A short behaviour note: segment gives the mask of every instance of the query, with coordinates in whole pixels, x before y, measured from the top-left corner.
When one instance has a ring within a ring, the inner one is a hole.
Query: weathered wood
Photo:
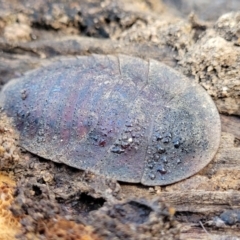
[[[192,239],[201,240],[238,240],[240,236],[240,235],[237,228],[226,227],[221,229],[216,229],[214,230],[204,225],[203,224],[203,228],[200,223],[195,224],[185,223],[181,226],[183,230],[180,236],[180,240],[194,240]]]
[[[62,55],[76,55],[99,54],[119,54],[119,53],[143,58],[146,59],[155,59],[164,63],[172,67],[176,65],[173,53],[167,46],[160,47],[153,44],[144,43],[142,44],[132,44],[128,42],[105,39],[90,38],[86,37],[71,36],[69,37],[63,37],[59,39],[46,40],[24,43],[15,43],[10,44],[6,42],[0,43],[0,48],[5,50],[10,51],[15,54],[21,52],[25,53],[29,53],[29,55],[37,56],[43,58],[47,58]]]
[[[223,132],[227,132],[232,134],[235,135],[236,138],[240,140],[240,117],[236,116],[229,116],[221,115],[221,119],[222,129]]]
[[[119,53],[143,58],[144,59],[155,59],[164,63],[172,67],[176,65],[176,61],[174,58],[174,53],[167,47],[158,47],[153,44],[133,44],[122,41],[115,41],[107,39],[100,39],[75,36],[65,37],[57,39],[38,41],[27,43],[13,43],[9,44],[7,41],[0,42],[0,50],[5,51],[0,57],[0,84],[4,84],[11,79],[18,77],[28,71],[48,64],[51,62],[63,59],[63,56],[74,56],[96,54],[117,54]]]

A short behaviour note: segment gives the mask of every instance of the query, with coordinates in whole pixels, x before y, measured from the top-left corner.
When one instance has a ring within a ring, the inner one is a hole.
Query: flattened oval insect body
[[[145,185],[166,185],[186,178],[196,173],[209,163],[214,156],[218,148],[220,139],[220,120],[217,109],[209,96],[200,86],[184,77],[172,69],[154,60],[145,61],[141,59],[122,55],[116,56],[109,56],[96,55],[92,56],[85,56],[63,62],[59,62],[39,70],[34,71],[19,79],[10,81],[4,88],[0,96],[0,103],[6,114],[13,119],[14,124],[20,135],[20,145],[29,151],[47,159],[99,174],[122,181],[136,183],[140,182]]]

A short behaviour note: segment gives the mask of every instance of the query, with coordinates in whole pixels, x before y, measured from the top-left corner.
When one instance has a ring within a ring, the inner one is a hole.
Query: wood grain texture
[[[221,115],[221,119],[222,129],[223,132],[227,132],[233,134],[236,138],[240,140],[240,117],[238,116],[231,116]]]

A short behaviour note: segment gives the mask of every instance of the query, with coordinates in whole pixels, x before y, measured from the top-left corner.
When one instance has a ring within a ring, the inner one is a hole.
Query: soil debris
[[[119,240],[122,239],[135,239],[144,240],[151,239],[155,240],[162,239],[179,239],[181,225],[175,221],[173,217],[175,210],[167,204],[166,204],[164,200],[159,198],[152,201],[142,200],[134,200],[136,199],[129,200],[119,203],[111,204],[107,203],[101,208],[97,211],[90,214],[90,221],[95,228],[97,233],[104,239],[108,240],[115,239]]]

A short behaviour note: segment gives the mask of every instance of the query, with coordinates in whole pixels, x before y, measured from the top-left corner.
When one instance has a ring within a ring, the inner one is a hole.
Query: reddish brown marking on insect
[[[164,185],[176,182],[195,174],[209,163],[217,151],[220,139],[220,120],[216,107],[206,92],[199,86],[172,69],[154,60],[145,61],[138,58],[123,56],[109,56],[95,55],[56,63],[46,68],[35,71],[19,79],[9,82],[4,88],[0,96],[0,104],[6,114],[11,117],[20,135],[20,144],[29,151],[56,162],[63,162],[71,166],[127,182],[140,182],[145,185]]]

